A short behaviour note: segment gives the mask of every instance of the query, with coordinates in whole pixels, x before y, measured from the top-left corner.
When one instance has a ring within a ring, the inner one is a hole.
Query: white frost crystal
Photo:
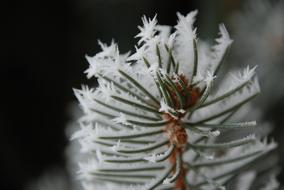
[[[222,189],[247,166],[276,147],[275,143],[270,144],[257,138],[252,134],[247,134],[238,138],[217,141],[224,131],[234,130],[239,131],[248,128],[253,128],[257,123],[253,121],[235,122],[230,121],[231,117],[244,105],[259,93],[259,88],[254,69],[247,68],[242,72],[233,74],[216,86],[214,80],[218,74],[218,80],[222,81],[218,73],[230,46],[232,41],[224,25],[220,25],[220,34],[211,50],[205,47],[197,40],[196,30],[193,26],[197,10],[185,16],[178,13],[178,22],[173,33],[170,26],[159,26],[155,15],[153,19],[142,18],[143,26],[139,26],[140,33],[136,36],[139,40],[135,53],[129,56],[119,54],[118,46],[112,41],[111,46],[98,42],[103,50],[93,57],[87,57],[90,65],[86,71],[88,78],[94,77],[98,79],[99,86],[95,89],[85,87],[81,90],[73,90],[84,112],[83,117],[79,120],[80,128],[71,138],[78,140],[81,145],[82,154],[88,154],[90,159],[80,163],[79,175],[83,185],[87,190],[102,189],[218,189]]]

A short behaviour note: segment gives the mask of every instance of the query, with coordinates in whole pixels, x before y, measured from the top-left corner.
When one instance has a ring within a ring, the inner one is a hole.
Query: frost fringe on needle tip
[[[72,139],[78,139],[81,145],[81,153],[92,155],[87,162],[80,163],[79,177],[86,190],[101,189],[131,189],[135,190],[168,189],[182,190],[197,189],[222,189],[251,163],[260,158],[277,146],[274,142],[268,143],[266,139],[262,140],[257,138],[253,134],[235,139],[219,142],[218,137],[224,132],[230,130],[240,130],[256,127],[256,121],[231,122],[230,118],[245,104],[255,97],[259,92],[258,80],[255,76],[255,68],[246,68],[223,79],[224,83],[215,86],[215,78],[222,79],[218,74],[233,41],[222,23],[219,28],[219,35],[215,44],[210,50],[207,45],[199,41],[196,34],[197,29],[193,27],[197,11],[193,11],[185,16],[178,13],[178,21],[173,30],[170,26],[158,25],[156,16],[152,19],[142,18],[143,26],[139,26],[140,33],[135,37],[139,38],[135,54],[120,54],[118,47],[113,41],[109,46],[99,41],[102,51],[92,57],[86,57],[90,65],[86,72],[88,78],[96,77],[99,85],[96,89],[83,86],[81,90],[73,89],[84,113],[83,117],[79,120],[80,129],[72,135]]]

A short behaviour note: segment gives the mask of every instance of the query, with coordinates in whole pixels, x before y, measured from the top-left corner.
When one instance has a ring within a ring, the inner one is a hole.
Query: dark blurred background
[[[230,14],[241,7],[243,1],[237,0],[232,1],[220,0],[213,1],[209,0],[133,0],[42,0],[28,1],[12,1],[2,4],[1,41],[2,48],[0,76],[1,92],[0,123],[0,180],[1,178],[0,189],[20,190],[34,178],[42,174],[46,169],[54,167],[64,167],[64,149],[68,141],[63,130],[70,119],[67,109],[69,104],[75,100],[72,88],[80,88],[81,84],[93,83],[94,79],[87,81],[83,72],[88,66],[84,55],[94,55],[99,49],[97,43],[98,39],[109,43],[113,38],[119,45],[122,53],[132,49],[136,41],[133,37],[138,33],[137,25],[141,25],[141,18],[143,14],[152,17],[157,13],[160,24],[176,25],[176,11],[185,14],[194,9],[199,9],[197,24],[200,36],[204,38],[215,37],[220,22],[226,23]],[[284,136],[282,119],[284,104],[282,101],[270,106],[265,116],[277,126],[273,134],[277,141]],[[280,149],[283,149],[283,144],[280,144]],[[283,182],[283,174],[280,178]]]

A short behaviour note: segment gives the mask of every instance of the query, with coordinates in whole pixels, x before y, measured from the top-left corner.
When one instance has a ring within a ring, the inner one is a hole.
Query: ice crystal
[[[80,163],[79,176],[86,190],[101,189],[225,189],[226,185],[242,171],[244,167],[252,163],[276,147],[275,143],[268,143],[252,134],[247,134],[236,139],[230,139],[223,141],[218,141],[219,136],[226,131],[240,131],[248,128],[252,128],[256,125],[256,121],[230,122],[231,117],[244,105],[259,93],[259,88],[254,69],[247,68],[242,72],[236,73],[224,79],[224,83],[215,86],[215,79],[221,66],[231,45],[232,41],[224,25],[220,25],[220,31],[215,45],[210,50],[197,40],[196,29],[193,25],[198,11],[194,11],[185,16],[178,13],[178,21],[174,32],[170,35],[171,27],[158,25],[156,16],[152,19],[142,18],[143,26],[139,26],[140,33],[136,37],[140,37],[135,53],[127,57],[119,54],[118,46],[113,42],[108,46],[99,42],[103,50],[93,57],[87,57],[90,65],[86,71],[88,78],[97,77],[100,86],[93,90],[85,87],[81,90],[73,90],[84,112],[83,117],[79,120],[81,129],[73,134],[73,139],[77,139],[81,145],[81,151],[91,156],[85,161]]]

